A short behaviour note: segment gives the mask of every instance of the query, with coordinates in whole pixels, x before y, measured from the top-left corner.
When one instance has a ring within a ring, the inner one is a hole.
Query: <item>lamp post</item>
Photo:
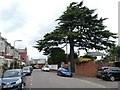
[[[13,56],[15,57],[15,49],[16,51],[15,46],[16,42],[23,41],[21,40],[15,40],[14,43],[14,52],[13,50],[14,54]],[[13,63],[13,70],[14,68],[15,60]]]

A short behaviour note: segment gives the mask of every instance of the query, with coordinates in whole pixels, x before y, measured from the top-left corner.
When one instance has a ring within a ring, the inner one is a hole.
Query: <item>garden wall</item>
[[[113,63],[104,63],[92,60],[90,61],[78,64],[76,64],[75,73],[79,75],[85,76],[94,77],[96,76],[98,67],[105,66],[114,66]]]

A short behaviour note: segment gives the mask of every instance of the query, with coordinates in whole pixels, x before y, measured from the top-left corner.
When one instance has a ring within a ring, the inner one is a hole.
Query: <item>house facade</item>
[[[0,56],[2,57],[0,61],[0,65],[2,66],[3,64],[7,63],[8,67],[10,67],[10,64],[14,61],[13,58],[13,48],[10,43],[7,42],[7,39],[2,37],[0,32]],[[4,61],[3,63],[3,59],[4,57]]]
[[[23,57],[25,61],[23,62],[27,61],[27,56],[28,58],[27,53],[27,49],[24,49],[25,53],[24,51],[24,55],[23,52],[20,51],[10,44],[7,40],[7,39],[2,37],[1,34],[0,32],[0,58],[1,56],[0,60],[0,64],[1,66],[6,63],[8,65],[8,69],[11,65],[11,64],[17,60],[18,60],[19,63],[21,63],[19,61],[21,61],[21,57],[23,61]],[[4,58],[4,62],[3,64],[3,60]]]
[[[21,63],[26,64],[28,61],[27,48],[23,49],[17,49],[19,53],[20,57],[20,64],[23,64]]]

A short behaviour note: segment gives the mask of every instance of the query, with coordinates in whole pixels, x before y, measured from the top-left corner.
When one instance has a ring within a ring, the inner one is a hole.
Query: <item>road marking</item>
[[[32,86],[32,81],[33,77],[32,74],[30,78],[31,78],[30,86],[30,90],[31,90]]]
[[[60,78],[69,79],[73,79],[75,78],[66,77],[62,77]]]
[[[86,80],[80,79],[82,81],[93,85],[97,86],[101,88],[107,88],[107,87],[94,83]]]
[[[66,77],[61,77],[61,78],[69,80],[67,79],[72,80],[72,79],[77,80],[81,80],[83,82],[91,84],[101,88],[108,88],[99,84],[97,84],[93,82],[81,79],[70,78]]]

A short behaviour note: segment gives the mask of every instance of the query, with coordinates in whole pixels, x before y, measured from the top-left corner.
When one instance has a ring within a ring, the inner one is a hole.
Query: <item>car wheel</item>
[[[115,77],[114,76],[110,76],[110,79],[111,81],[115,81]]]
[[[17,90],[23,90],[24,88],[24,83],[22,83],[20,88]]]
[[[24,83],[24,86],[26,86],[26,83]]]
[[[58,76],[61,76],[60,72],[59,74],[58,72]]]
[[[102,77],[102,80],[106,80],[106,79]]]
[[[70,77],[73,77],[73,74],[71,74]]]

